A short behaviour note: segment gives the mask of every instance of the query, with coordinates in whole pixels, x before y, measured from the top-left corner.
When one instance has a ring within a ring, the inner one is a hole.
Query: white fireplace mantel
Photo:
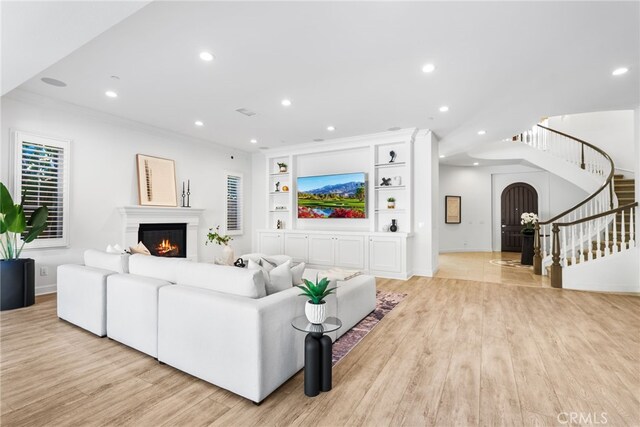
[[[125,206],[117,208],[122,218],[122,239],[123,247],[127,247],[134,246],[138,241],[138,229],[140,224],[167,223],[187,223],[187,259],[198,260],[198,229],[200,218],[205,209],[170,207]]]

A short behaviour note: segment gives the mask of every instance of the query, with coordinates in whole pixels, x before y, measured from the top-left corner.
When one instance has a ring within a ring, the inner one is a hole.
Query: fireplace
[[[138,230],[138,241],[141,241],[154,256],[171,257],[185,258],[187,246],[187,223],[166,223],[154,224],[140,224]]]

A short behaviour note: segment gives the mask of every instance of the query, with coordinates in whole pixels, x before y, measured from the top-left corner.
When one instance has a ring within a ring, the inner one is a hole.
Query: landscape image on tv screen
[[[365,173],[350,173],[346,174],[301,177],[297,178],[298,204],[298,218],[304,219],[321,218],[366,218]]]

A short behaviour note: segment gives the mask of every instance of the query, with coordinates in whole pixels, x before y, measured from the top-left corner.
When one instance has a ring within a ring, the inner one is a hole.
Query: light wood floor
[[[440,254],[439,259],[439,270],[435,277],[442,278],[451,278],[513,285],[543,287],[550,287],[548,276],[535,275],[533,272],[533,267],[509,267],[492,264],[490,260],[520,260],[521,253],[509,252],[465,252],[463,253],[448,253]]]
[[[111,340],[101,339],[58,319],[55,314],[55,297],[41,298],[34,307],[1,314],[1,366],[0,370],[2,426],[41,425],[61,426],[102,425],[166,426],[349,425],[394,426],[559,425],[558,414],[574,412],[589,414],[605,412],[609,426],[640,425],[640,297],[590,293],[449,279],[414,278],[408,281],[378,280],[379,288],[409,294],[353,351],[334,368],[334,389],[315,398],[304,397],[300,372],[258,406],[221,389],[187,375]]]

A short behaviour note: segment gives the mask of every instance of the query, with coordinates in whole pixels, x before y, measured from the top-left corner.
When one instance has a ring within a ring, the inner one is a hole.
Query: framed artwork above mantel
[[[175,163],[173,160],[150,156],[137,153],[136,157],[138,181],[139,204],[142,206],[164,206],[177,207],[177,201]]]
[[[454,196],[447,195],[445,198],[445,224],[461,224],[461,196]]]

